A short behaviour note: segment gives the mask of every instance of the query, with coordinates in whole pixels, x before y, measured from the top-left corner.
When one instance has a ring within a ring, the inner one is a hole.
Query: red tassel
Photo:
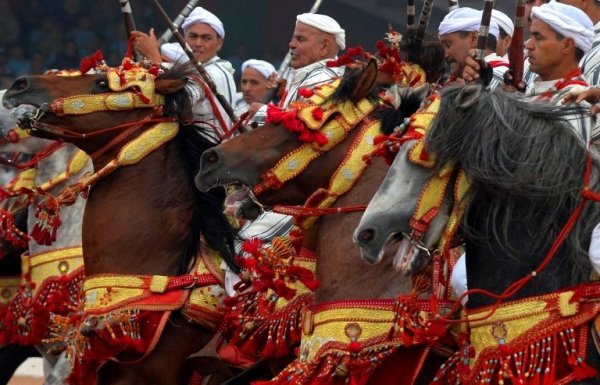
[[[593,378],[597,375],[597,370],[591,367],[584,362],[581,362],[576,365],[573,368],[575,378],[577,381],[581,381],[586,379]]]
[[[353,341],[348,344],[348,351],[354,354],[359,353],[362,349],[362,344],[356,341]]]
[[[314,95],[314,91],[312,89],[306,88],[302,88],[298,90],[298,95],[304,98],[309,98],[313,96]]]
[[[316,143],[320,146],[323,146],[328,143],[328,138],[326,135],[319,131],[318,131],[314,133],[314,139]]]
[[[90,55],[83,58],[80,63],[80,72],[83,74],[87,73],[90,70],[94,68],[99,64],[104,61],[104,58],[100,50],[97,50],[96,52]]]
[[[312,131],[308,129],[306,129],[302,131],[298,138],[301,141],[306,143],[310,143],[313,142],[314,139],[314,135]]]

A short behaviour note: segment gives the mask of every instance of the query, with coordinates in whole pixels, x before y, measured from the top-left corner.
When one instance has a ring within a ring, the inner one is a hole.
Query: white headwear
[[[498,10],[494,9],[492,12],[492,18],[498,25],[502,30],[507,33],[507,35],[512,37],[514,32],[514,24],[511,18],[504,13]]]
[[[575,7],[552,0],[548,3],[538,6],[532,8],[531,13],[532,20],[538,19],[547,24],[556,32],[565,37],[573,39],[576,46],[585,52],[589,51],[592,45],[594,38],[593,24],[590,18],[581,10]]]
[[[345,49],[345,30],[332,18],[326,15],[310,13],[305,13],[297,16],[297,23],[299,22],[310,26],[327,33],[334,35],[337,46],[342,50]]]
[[[461,7],[450,12],[446,15],[440,24],[439,29],[439,35],[444,35],[456,32],[468,32],[479,31],[482,15],[482,11],[467,7]],[[495,20],[491,19],[488,33],[498,38],[499,33],[499,27]]]
[[[185,33],[190,26],[201,23],[207,24],[215,30],[219,37],[224,38],[225,32],[223,24],[218,17],[209,11],[201,7],[196,7],[186,18],[183,23],[182,28]]]
[[[265,61],[256,59],[249,59],[243,63],[241,68],[243,73],[245,69],[249,67],[254,69],[259,72],[263,76],[268,79],[276,70],[273,65]]]
[[[189,61],[188,57],[179,43],[165,43],[160,46],[160,51],[162,55],[168,59],[168,61],[173,62],[185,63]]]

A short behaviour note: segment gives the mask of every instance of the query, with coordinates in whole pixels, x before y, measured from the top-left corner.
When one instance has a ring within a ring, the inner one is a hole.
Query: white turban
[[[446,15],[440,24],[439,29],[439,35],[444,35],[456,32],[468,32],[479,31],[482,15],[482,11],[467,7],[461,7],[450,12]],[[499,27],[495,20],[491,19],[488,33],[498,38],[499,33]]]
[[[202,23],[207,24],[215,30],[219,37],[224,38],[225,34],[224,28],[223,24],[217,16],[205,9],[201,7],[196,7],[189,15],[184,21],[182,25],[182,29],[186,32],[188,28],[193,25]]]
[[[185,63],[189,61],[188,57],[179,43],[163,43],[160,47],[161,54],[168,59],[168,61],[172,62]]]
[[[310,13],[305,13],[297,16],[297,23],[299,22],[310,26],[327,33],[334,35],[337,46],[342,50],[345,49],[345,30],[332,18],[326,15]]]
[[[503,31],[507,33],[507,35],[512,37],[514,32],[514,24],[511,18],[504,13],[498,10],[494,9],[492,12],[492,18],[498,25]]]
[[[267,79],[273,74],[276,70],[273,65],[265,61],[261,60],[253,59],[249,59],[243,63],[241,68],[243,73],[245,69],[249,67],[254,69]]]
[[[594,38],[593,24],[589,17],[581,10],[575,7],[552,0],[551,2],[538,6],[532,8],[531,13],[532,20],[538,19],[547,24],[555,31],[561,35],[574,40],[576,46],[585,52],[589,51],[592,45]]]

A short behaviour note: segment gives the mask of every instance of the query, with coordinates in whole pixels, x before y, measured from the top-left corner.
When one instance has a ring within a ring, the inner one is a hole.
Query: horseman
[[[231,64],[217,55],[224,43],[225,32],[223,24],[217,16],[202,7],[196,7],[184,21],[182,25],[186,41],[192,49],[197,60],[201,62],[206,71],[215,84],[218,92],[223,95],[230,105],[234,105],[236,90],[233,74],[234,70]],[[231,121],[223,108],[212,95],[208,95],[202,88],[190,88],[194,110],[194,119],[201,127],[210,126],[216,133],[210,137],[217,143],[218,136],[224,134],[231,126]],[[189,60],[178,43],[166,43],[159,47],[153,28],[148,35],[139,31],[132,31],[136,50],[154,63],[167,67],[170,66],[162,61],[175,62],[185,62]]]
[[[529,60],[531,71],[536,75],[533,82],[527,87],[526,96],[530,101],[546,101],[556,105],[563,105],[565,96],[571,91],[588,85],[579,68],[579,63],[584,54],[590,50],[594,39],[592,22],[586,14],[579,9],[569,5],[552,1],[539,7],[533,7],[531,13],[532,23],[530,31],[531,37],[527,42],[525,47],[529,53]],[[593,126],[590,116],[578,113],[568,116],[567,120],[584,141],[588,143],[595,141],[600,136],[600,132]],[[479,78],[478,72],[480,67],[473,58],[469,57],[463,75],[464,80],[468,82]]]
[[[508,51],[511,45],[513,35],[515,26],[512,20],[509,16],[499,10],[493,9],[491,18],[498,24],[499,28],[499,35],[497,41],[496,48],[496,52],[497,56],[501,57],[505,62],[508,62]]]
[[[482,12],[469,7],[461,7],[447,14],[440,24],[439,29],[439,33],[440,39],[445,49],[445,54],[446,60],[451,66],[451,73],[450,82],[454,81],[463,82],[460,77],[470,50],[475,48],[477,42],[481,19]],[[486,55],[484,59],[493,69],[493,78],[490,85],[491,90],[503,82],[503,75],[508,68],[508,62],[504,60],[496,55],[496,44],[499,33],[499,27],[495,20],[491,20],[488,38],[487,40],[488,44],[485,51]]]
[[[298,99],[298,90],[305,88],[312,89],[319,85],[323,84],[343,75],[344,67],[327,67],[327,61],[336,59],[339,51],[345,49],[345,30],[331,17],[323,14],[305,13],[297,16],[295,28],[289,46],[291,57],[290,65],[292,69],[287,80],[287,86],[280,103],[281,107],[285,109],[294,101]],[[266,113],[266,106],[259,104],[253,104],[249,110],[257,111],[254,120],[259,121],[264,120]]]
[[[594,26],[594,33],[595,35],[592,47],[584,56],[580,63],[583,75],[590,84],[595,86],[600,85],[600,1],[596,0],[579,2],[577,1],[563,1],[562,2],[576,7],[585,12],[595,25]]]
[[[253,103],[262,103],[270,89],[276,86],[274,83],[276,79],[277,74],[273,65],[267,61],[255,59],[249,59],[242,64],[241,88],[241,92],[238,92],[235,110],[238,116],[247,111],[249,106]]]

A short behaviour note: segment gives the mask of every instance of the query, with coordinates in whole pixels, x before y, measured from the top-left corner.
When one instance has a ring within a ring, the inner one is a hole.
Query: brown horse
[[[212,145],[196,127],[179,125],[178,121],[189,118],[191,107],[185,88],[191,69],[182,67],[157,76],[156,68],[149,71],[127,61],[119,68],[104,68],[96,74],[79,76],[28,76],[17,79],[2,99],[8,108],[19,106],[24,113],[19,122],[37,136],[72,142],[92,157],[95,172],[52,202],[68,202],[72,196],[89,190],[83,221],[83,242],[86,279],[84,283],[85,306],[76,330],[67,327],[69,347],[75,364],[71,379],[78,383],[112,383],[181,384],[190,382],[191,370],[184,360],[202,348],[211,338],[219,318],[216,306],[222,296],[219,252],[229,264],[232,254],[233,232],[222,212],[223,193],[203,194],[194,189],[193,175],[199,154]],[[50,227],[56,220],[56,211],[47,210],[44,223]],[[92,108],[81,113],[81,105]],[[178,311],[184,306],[185,315]],[[188,322],[193,317],[198,323]]]
[[[360,211],[325,216],[319,219],[314,226],[305,226],[303,247],[316,251],[318,288],[314,293],[314,305],[310,310],[324,315],[322,311],[338,305],[348,312],[337,313],[339,323],[327,321],[332,328],[336,326],[340,344],[336,345],[342,353],[327,356],[328,362],[322,367],[311,367],[312,373],[298,377],[298,373],[308,373],[308,363],[318,349],[327,347],[330,335],[316,336],[312,327],[318,322],[310,313],[304,315],[304,327],[298,366],[284,372],[273,383],[309,383],[318,374],[342,383],[352,375],[357,383],[365,383],[365,372],[372,384],[395,382],[410,383],[414,382],[413,360],[423,357],[427,348],[400,349],[405,365],[390,360],[373,373],[366,360],[372,359],[376,367],[384,355],[358,353],[350,361],[346,345],[358,338],[352,331],[362,335],[360,343],[367,344],[376,340],[375,333],[382,323],[390,326],[394,322],[376,300],[384,299],[393,303],[393,299],[412,290],[410,280],[396,273],[390,265],[391,257],[382,265],[367,266],[352,259],[361,255],[352,242],[352,233],[361,218]],[[284,184],[274,183],[276,189],[267,188],[275,173],[266,173],[287,156],[288,162],[280,162],[291,171],[299,167],[297,161],[303,156],[288,155],[307,145],[299,140],[296,130],[287,129],[286,117],[281,124],[269,123],[250,132],[220,144],[202,155],[200,171],[196,178],[196,185],[202,190],[221,185],[237,184],[245,186],[245,191],[260,191],[259,205],[303,205],[315,190],[326,196],[335,196],[335,184],[330,181],[333,175],[357,175],[352,188],[336,200],[332,207],[333,211],[368,203],[383,179],[388,169],[383,160],[377,158],[361,172],[355,166],[362,167],[361,160],[353,165],[345,161],[360,150],[361,144],[372,143],[374,133],[366,128],[389,110],[377,106],[348,129],[348,135],[330,149],[325,150],[308,166]],[[377,69],[372,62],[363,72],[346,76],[332,95],[330,89],[335,83],[316,90],[313,97],[326,99],[319,107],[310,106],[303,110],[301,101],[297,111],[298,117],[312,109],[312,117],[318,120],[321,111],[325,114],[323,128],[330,122],[352,121],[344,111],[336,110],[334,105],[351,106],[366,106],[368,100],[377,104],[374,88]],[[389,119],[392,128],[415,111],[424,95],[417,92],[404,100],[399,110]],[[238,214],[254,217],[258,211],[255,195],[248,193],[242,200]],[[360,319],[366,307],[369,320],[358,324],[352,321],[353,317]],[[300,221],[312,215],[305,211],[297,214]],[[336,142],[336,133],[326,132],[329,141]],[[388,315],[377,320],[377,309]],[[309,204],[319,203],[313,194]],[[398,371],[392,374],[388,371],[393,365]],[[331,194],[325,194],[323,189],[328,189]],[[321,148],[315,142],[313,148]],[[319,336],[326,339],[318,342]]]

